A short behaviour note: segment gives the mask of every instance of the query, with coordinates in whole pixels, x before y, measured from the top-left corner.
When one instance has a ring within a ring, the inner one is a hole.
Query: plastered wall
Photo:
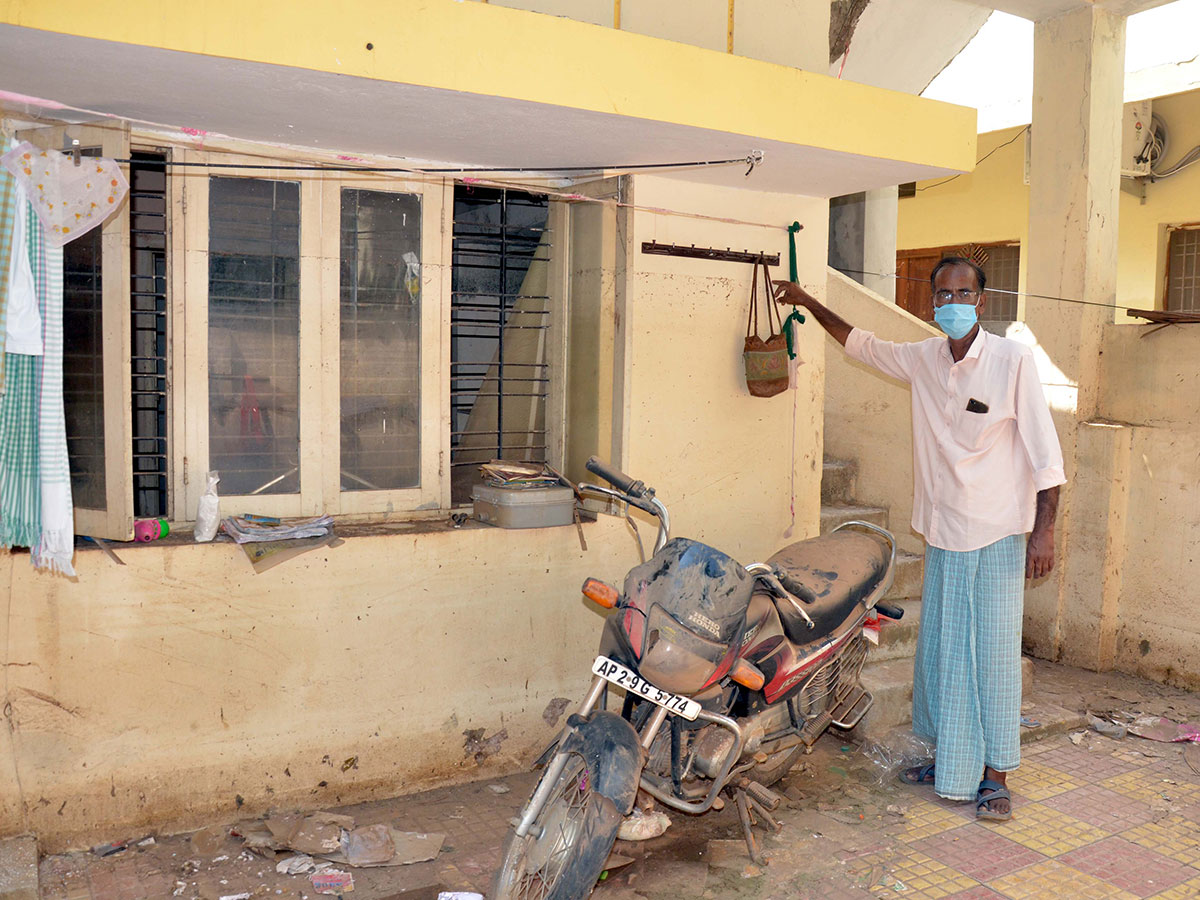
[[[586,687],[603,619],[578,593],[586,575],[618,580],[639,558],[624,521],[606,516],[584,529],[589,550],[582,552],[575,528],[508,530],[479,526],[428,533],[350,537],[336,549],[318,550],[257,575],[233,544],[119,546],[120,567],[95,550],[76,553],[77,581],[35,574],[25,553],[0,555],[0,647],[4,647],[7,705],[0,735],[0,834],[36,831],[46,851],[78,846],[143,826],[168,829],[253,815],[273,806],[310,808],[411,791],[423,785],[478,778],[523,767],[554,733],[542,713],[556,696],[576,702]]]
[[[619,313],[624,336],[623,390],[624,455],[629,472],[655,486],[671,506],[675,533],[703,539],[745,562],[765,558],[789,540],[814,535],[818,529],[822,434],[823,358],[820,335],[806,327],[800,337],[799,388],[770,398],[752,398],[745,387],[742,355],[752,276],[751,265],[648,255],[640,250],[643,241],[780,253],[782,264],[772,276],[786,278],[787,225],[797,220],[805,226],[798,239],[799,275],[809,289],[823,295],[827,201],[698,185],[665,178],[638,176],[633,179],[632,202],[640,207],[662,207],[768,225],[740,225],[634,211],[627,237],[630,263],[626,303]],[[760,311],[760,334],[767,335],[764,309]]]
[[[911,392],[909,386],[850,359],[833,339],[825,336],[826,370],[825,456],[859,463],[855,500],[889,509],[889,524],[903,549],[916,553],[923,552],[923,539],[911,529],[912,505],[912,471]],[[924,340],[942,333],[837,271],[828,268],[828,306],[854,326],[872,332],[882,339],[901,342]]]
[[[1100,403],[1106,452],[1118,477],[1110,480],[1119,487],[1110,501],[1110,543],[1119,546],[1118,554],[1108,551],[1109,602],[1102,645],[1107,653],[1105,661],[1121,670],[1200,690],[1200,587],[1195,576],[1200,569],[1200,456],[1200,403],[1193,388],[1200,380],[1200,335],[1190,327],[1176,327],[1148,334],[1153,326],[1111,326],[1105,330]]]
[[[1024,247],[1027,243],[1029,187],[1023,183],[1025,140],[1019,127],[979,135],[979,159],[991,153],[975,171],[939,185],[943,179],[919,183],[917,197],[900,199],[897,245],[900,250],[955,244],[1019,239]],[[1170,178],[1147,186],[1145,199],[1124,191],[1120,196],[1117,290],[1118,303],[1147,309],[1162,306],[1162,276],[1166,250],[1166,228],[1170,225],[1200,222],[1200,165],[1193,166]],[[1154,99],[1154,111],[1167,121],[1170,135],[1169,164],[1200,143],[1200,90]],[[1023,257],[1020,285],[1025,290],[1025,261]],[[1119,312],[1118,322],[1127,321]]]

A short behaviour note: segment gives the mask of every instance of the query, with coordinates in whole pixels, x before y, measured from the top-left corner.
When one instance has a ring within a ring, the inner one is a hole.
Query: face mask
[[[947,336],[953,339],[960,339],[966,336],[977,322],[976,309],[974,305],[952,303],[936,308],[934,316],[934,320]]]

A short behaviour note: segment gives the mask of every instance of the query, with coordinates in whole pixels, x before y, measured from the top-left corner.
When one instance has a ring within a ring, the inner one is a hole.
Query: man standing
[[[935,320],[948,337],[893,344],[852,326],[792,282],[776,282],[776,300],[805,307],[851,357],[911,385],[914,471],[913,527],[927,542],[922,610],[914,675],[913,730],[936,743],[936,764],[907,770],[901,777],[910,783],[934,783],[936,793],[954,800],[975,800],[977,817],[1003,820],[1012,817],[1006,774],[1019,766],[1020,656],[1024,578],[1048,575],[1054,564],[1053,530],[1060,486],[1065,481],[1061,451],[1030,350],[1019,343],[985,332],[976,319],[985,302],[985,275],[977,265],[963,257],[941,259],[931,275]]]

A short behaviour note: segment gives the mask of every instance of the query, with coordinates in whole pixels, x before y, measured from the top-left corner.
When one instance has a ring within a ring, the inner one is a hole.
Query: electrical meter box
[[[1152,101],[1144,100],[1125,104],[1124,109],[1122,132],[1121,174],[1125,176],[1147,176],[1151,174],[1151,162],[1149,152],[1152,135]]]

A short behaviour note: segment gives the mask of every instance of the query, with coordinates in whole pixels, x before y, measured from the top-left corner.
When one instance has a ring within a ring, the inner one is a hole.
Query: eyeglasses
[[[951,303],[965,303],[974,304],[974,298],[979,296],[982,292],[977,290],[961,289],[955,290],[944,290],[933,291],[934,299],[940,303],[944,304]]]

